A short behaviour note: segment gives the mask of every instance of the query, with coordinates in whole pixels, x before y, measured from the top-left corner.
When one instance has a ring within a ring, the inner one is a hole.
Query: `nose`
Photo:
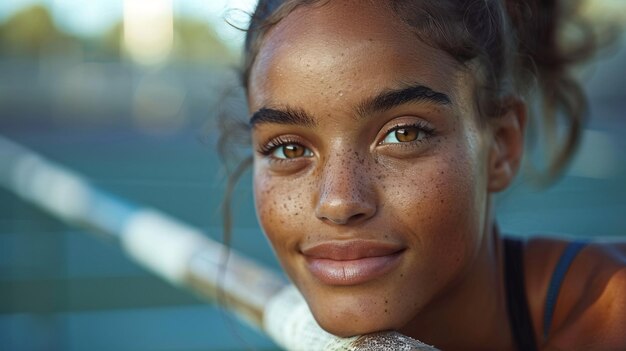
[[[343,225],[359,223],[371,218],[377,212],[377,206],[374,185],[369,178],[370,172],[363,165],[355,166],[349,162],[328,162],[324,167],[323,173],[320,185],[319,196],[315,209],[315,213],[318,219],[334,224]]]

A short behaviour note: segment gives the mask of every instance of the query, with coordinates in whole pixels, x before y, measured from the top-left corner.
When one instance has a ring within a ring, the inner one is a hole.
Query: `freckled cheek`
[[[397,223],[401,223],[412,232],[416,247],[423,251],[424,259],[439,261],[451,260],[456,261],[463,261],[476,245],[479,234],[479,219],[482,212],[478,207],[477,195],[478,177],[471,162],[462,162],[453,158],[447,158],[442,160],[435,160],[431,163],[418,165],[401,177],[397,177],[393,182],[388,182],[386,193],[389,199],[388,203],[393,204],[391,210],[400,218],[394,218]]]
[[[426,195],[427,201],[432,204],[428,215],[430,219],[429,224],[431,235],[430,242],[431,246],[429,251],[439,259],[459,263],[464,262],[478,246],[481,231],[480,224],[481,210],[478,205],[477,196],[478,181],[477,175],[469,164],[457,163],[450,163],[438,169],[439,175]]]
[[[260,224],[277,252],[293,249],[294,245],[300,240],[303,233],[302,228],[306,226],[307,214],[307,205],[309,201],[311,190],[304,184],[296,179],[287,180],[281,177],[255,173],[254,182],[255,206]]]

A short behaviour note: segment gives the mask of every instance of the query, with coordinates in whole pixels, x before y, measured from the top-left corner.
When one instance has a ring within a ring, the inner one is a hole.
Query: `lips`
[[[324,242],[303,248],[302,253],[305,257],[308,268],[312,275],[325,284],[332,285],[356,285],[368,282],[387,274],[397,266],[405,248],[393,243],[374,241],[352,240],[354,241],[338,241]]]

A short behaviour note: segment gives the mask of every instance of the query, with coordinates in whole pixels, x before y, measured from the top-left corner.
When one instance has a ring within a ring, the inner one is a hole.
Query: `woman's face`
[[[454,288],[475,259],[485,231],[488,202],[486,172],[488,135],[479,125],[474,102],[474,83],[471,75],[443,52],[421,43],[411,29],[385,8],[372,2],[341,1],[319,6],[300,7],[278,23],[266,36],[251,72],[249,91],[253,145],[256,149],[254,165],[254,193],[258,218],[284,269],[305,297],[315,317],[322,327],[334,334],[345,336],[387,329],[400,329],[419,316],[425,309]]]

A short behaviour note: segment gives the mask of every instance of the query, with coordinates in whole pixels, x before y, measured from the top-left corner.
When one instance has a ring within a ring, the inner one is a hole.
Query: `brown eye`
[[[382,142],[382,144],[405,143],[421,140],[428,136],[424,129],[417,127],[410,126],[406,126],[390,131]]]
[[[395,131],[395,136],[398,141],[403,142],[408,142],[416,140],[418,135],[418,131],[416,128],[408,127],[410,128],[405,128],[399,129]]]
[[[308,157],[312,155],[311,151],[307,148],[301,145],[292,143],[293,144],[286,144],[278,147],[273,151],[272,155],[277,158],[282,159],[290,159],[302,157]]]

